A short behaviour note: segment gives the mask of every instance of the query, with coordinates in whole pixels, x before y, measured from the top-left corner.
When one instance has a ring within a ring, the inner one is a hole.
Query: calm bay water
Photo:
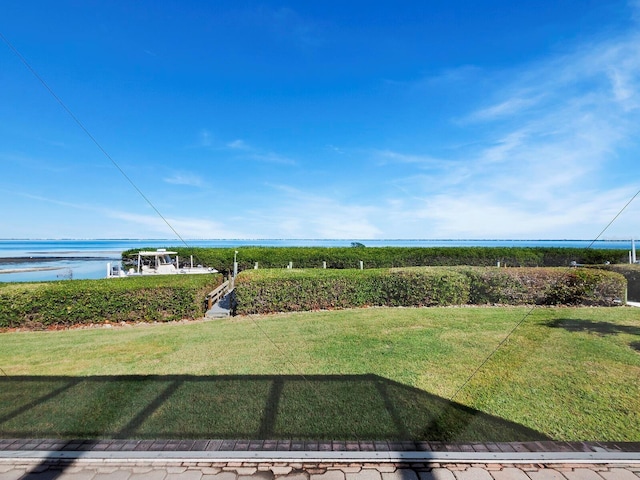
[[[120,260],[121,252],[128,249],[165,248],[182,245],[180,241],[175,239],[133,240],[0,240],[0,275],[0,282],[41,281],[51,281],[65,279],[97,279],[106,277],[106,263]],[[189,246],[230,248],[246,246],[298,246],[349,247],[353,241],[361,242],[368,247],[402,246],[407,247],[452,247],[457,246],[506,247],[558,247],[587,248],[592,242],[587,240],[346,240],[284,239],[280,240],[187,240]],[[605,240],[596,242],[592,247],[631,250],[631,241]],[[10,264],[1,259],[16,258]],[[42,257],[60,257],[55,260],[46,260]]]

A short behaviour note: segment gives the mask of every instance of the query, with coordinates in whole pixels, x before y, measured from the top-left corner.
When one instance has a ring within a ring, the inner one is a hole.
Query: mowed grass
[[[66,437],[213,438],[417,439],[456,441],[492,441],[533,439],[635,441],[640,440],[640,310],[631,308],[381,308],[242,317],[215,321],[44,332],[0,333],[0,396],[0,436]],[[523,322],[481,368],[477,370],[519,322]]]

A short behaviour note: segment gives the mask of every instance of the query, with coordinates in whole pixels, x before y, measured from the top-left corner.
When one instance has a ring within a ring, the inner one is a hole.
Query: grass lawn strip
[[[530,439],[636,441],[640,436],[640,355],[640,318],[632,308],[538,308],[455,399],[464,405],[450,405],[446,401],[527,312],[528,308],[507,308],[379,308],[233,318],[212,322],[50,332],[18,332],[1,334],[0,366],[8,376],[0,378],[0,436],[146,438],[211,438],[212,434],[228,438],[387,438],[459,441],[522,440]]]

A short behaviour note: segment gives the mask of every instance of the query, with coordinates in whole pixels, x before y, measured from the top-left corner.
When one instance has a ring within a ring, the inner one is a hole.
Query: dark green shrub
[[[293,261],[294,268],[321,268],[324,261],[329,269],[349,269],[358,268],[359,261],[363,261],[365,269],[422,266],[495,266],[498,261],[504,266],[569,266],[572,261],[583,264],[599,264],[624,262],[628,255],[627,250],[539,247],[535,248],[523,247],[328,247],[248,247],[226,248],[203,248],[167,247],[177,251],[181,259],[188,259],[190,255],[194,255],[194,262],[216,269],[226,275],[233,270],[233,260],[236,249],[240,271],[252,269],[257,261],[260,268],[283,268]],[[135,260],[138,250],[130,250],[123,253],[123,259]]]
[[[368,306],[425,306],[463,304],[468,302],[468,291],[466,277],[451,269],[435,269],[403,270],[391,271],[387,269],[355,270],[258,270],[243,272],[236,280],[235,293],[237,304],[237,313],[244,314],[359,307]]]
[[[569,268],[421,267],[416,268],[357,270],[257,270],[243,272],[236,280],[237,313],[242,314],[374,306],[422,306],[480,304],[598,305],[607,306],[619,305],[624,296],[626,281],[621,275],[597,270]]]
[[[627,281],[627,290],[628,294],[627,299],[630,301],[640,302],[640,265],[636,264],[620,264],[616,265],[609,265],[597,266],[601,269],[618,273],[624,276]]]
[[[129,321],[166,321],[187,318],[198,318],[204,315],[204,301],[206,294],[221,283],[222,275],[174,275],[96,280],[79,280],[39,283],[18,283],[8,284],[0,290],[0,328],[25,326],[35,328],[51,325],[72,325],[76,324]]]
[[[627,286],[626,278],[616,273],[593,269],[574,268],[566,270],[564,274],[554,282],[550,282],[545,294],[545,303],[552,305],[560,304],[571,305],[592,305],[609,306],[617,304],[624,300]]]

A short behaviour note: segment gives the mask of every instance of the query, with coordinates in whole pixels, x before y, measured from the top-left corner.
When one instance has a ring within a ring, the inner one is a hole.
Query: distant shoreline
[[[64,267],[33,267],[31,268],[27,268],[5,269],[0,269],[0,275],[4,274],[27,273],[32,272],[47,271],[60,270]]]
[[[0,265],[33,263],[53,262],[66,261],[104,261],[113,260],[114,257],[102,257],[70,256],[49,256],[43,257],[33,256],[23,257],[0,257]],[[6,274],[6,271],[2,272]]]

